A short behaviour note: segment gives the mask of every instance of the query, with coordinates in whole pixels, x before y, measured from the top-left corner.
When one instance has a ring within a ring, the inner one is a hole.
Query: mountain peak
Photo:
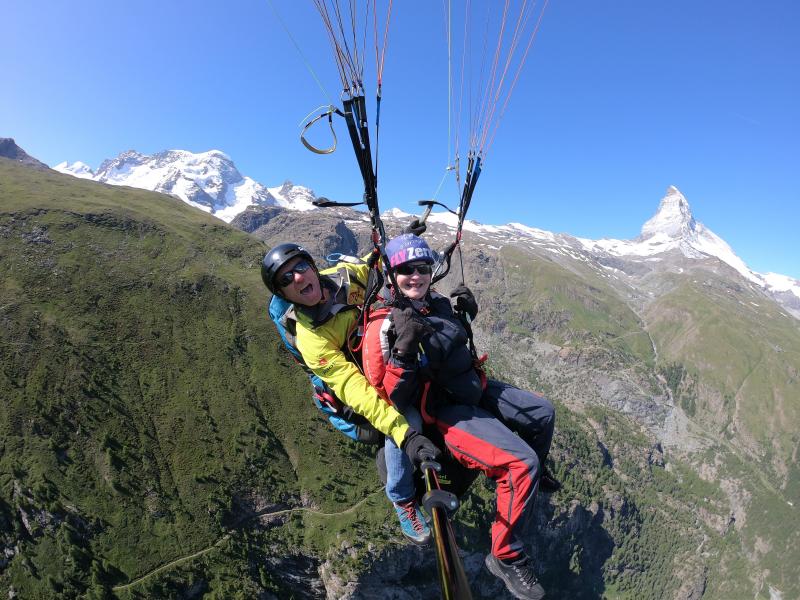
[[[48,166],[26,153],[22,148],[18,146],[13,138],[4,138],[0,137],[0,157],[10,159],[23,165],[42,170],[49,170]]]
[[[643,225],[640,238],[645,239],[659,235],[674,239],[680,239],[694,231],[697,225],[694,219],[688,202],[681,192],[674,186],[670,186],[660,203],[656,214]]]
[[[64,161],[52,167],[56,171],[74,176],[75,177],[87,179],[93,179],[95,175],[90,166],[80,161],[70,163],[66,161]]]

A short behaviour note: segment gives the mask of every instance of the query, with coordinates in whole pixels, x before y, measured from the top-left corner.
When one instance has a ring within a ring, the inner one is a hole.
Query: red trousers
[[[497,498],[495,519],[492,528],[492,554],[501,559],[516,558],[525,548],[520,535],[524,530],[537,491],[541,464],[547,457],[552,439],[554,423],[554,410],[552,404],[544,397],[490,379],[479,406],[451,404],[436,407],[435,424],[443,436],[448,451],[461,463],[470,468],[479,469],[496,482]]]

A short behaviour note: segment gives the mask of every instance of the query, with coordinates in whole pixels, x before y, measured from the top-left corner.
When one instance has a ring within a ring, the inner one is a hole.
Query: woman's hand
[[[478,307],[476,299],[470,289],[466,286],[462,284],[458,286],[451,292],[450,297],[455,299],[455,310],[464,312],[469,316],[470,320],[474,320],[478,312]]]
[[[420,222],[418,218],[414,218],[402,231],[403,234],[412,234],[418,236],[420,236],[426,231],[427,227],[425,222]]]
[[[417,466],[426,461],[435,461],[441,456],[441,451],[429,439],[413,430],[409,428],[402,443],[401,448],[407,455],[413,464]]]
[[[422,340],[433,332],[432,326],[410,306],[402,308],[393,308],[391,313],[395,331],[396,339],[394,345],[393,354],[399,358],[408,359],[416,355],[418,346]]]

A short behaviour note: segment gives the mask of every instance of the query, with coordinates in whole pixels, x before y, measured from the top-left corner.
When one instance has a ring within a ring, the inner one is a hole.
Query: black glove
[[[419,219],[415,218],[411,223],[402,230],[402,234],[412,234],[420,236],[426,231],[427,227],[425,222],[420,223]]]
[[[407,358],[416,354],[419,343],[428,335],[433,332],[432,326],[410,306],[403,308],[392,308],[392,317],[396,338],[393,351],[398,357]]]
[[[451,292],[450,297],[455,299],[455,308],[456,310],[465,312],[469,316],[471,320],[474,320],[478,311],[478,305],[473,294],[469,288],[462,284],[458,286]]]
[[[413,464],[417,466],[426,461],[434,461],[438,459],[442,452],[428,438],[409,428],[401,445],[401,449],[405,452]]]

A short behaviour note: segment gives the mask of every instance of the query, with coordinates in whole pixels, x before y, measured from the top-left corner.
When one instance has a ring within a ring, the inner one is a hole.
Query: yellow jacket
[[[370,268],[365,264],[341,262],[334,267],[320,271],[320,276],[333,281],[337,288],[334,294],[333,316],[315,325],[312,312],[296,305],[297,328],[296,337],[297,347],[308,367],[327,384],[339,399],[365,418],[380,432],[391,437],[400,446],[409,428],[407,421],[394,407],[386,402],[369,383],[356,364],[349,360],[344,350],[347,346],[350,335],[357,325],[358,311],[348,307],[362,305],[365,299],[365,290]]]

